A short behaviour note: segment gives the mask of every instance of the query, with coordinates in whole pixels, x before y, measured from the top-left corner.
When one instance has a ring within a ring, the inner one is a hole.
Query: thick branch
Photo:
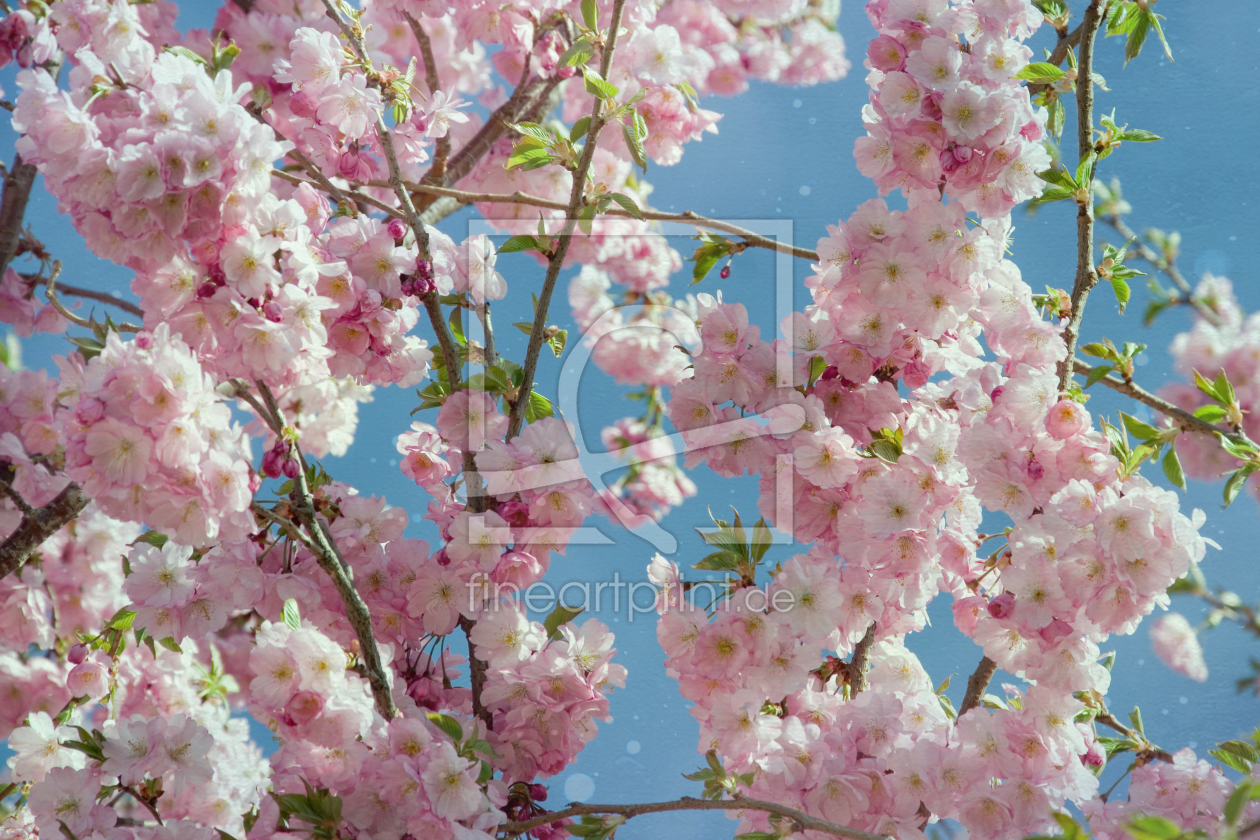
[[[1059,390],[1066,389],[1073,376],[1075,353],[1086,302],[1091,290],[1099,281],[1094,264],[1094,222],[1092,192],[1093,165],[1091,164],[1086,182],[1079,185],[1084,194],[1078,201],[1077,228],[1077,265],[1069,322],[1063,333],[1066,349],[1066,357],[1059,365]],[[1092,76],[1093,52],[1097,31],[1101,22],[1100,0],[1091,0],[1081,25],[1080,50],[1076,83],[1078,154],[1080,160],[1084,160],[1093,153],[1093,104],[1094,82]]]
[[[986,656],[981,659],[972,675],[968,679],[967,690],[962,704],[959,710],[960,717],[971,709],[979,705],[997,669],[996,663]]]
[[[684,797],[675,801],[633,804],[575,804],[564,810],[541,815],[526,821],[505,823],[503,828],[509,835],[517,835],[564,818],[584,815],[615,814],[630,818],[646,814],[688,810],[759,811],[783,816],[794,821],[800,830],[814,830],[853,840],[893,840],[886,835],[874,834],[834,824],[789,807],[768,801],[739,797],[734,799],[717,801]]]
[[[77,483],[70,483],[48,504],[24,514],[18,526],[0,546],[0,579],[19,569],[38,547],[81,513],[86,508],[88,500]]]
[[[3,194],[0,198],[0,274],[4,273],[16,254],[22,232],[24,215],[37,173],[37,168],[33,165],[24,162],[19,153],[4,180]]]
[[[869,667],[869,654],[877,633],[877,622],[872,621],[864,636],[858,643],[855,648],[849,668],[851,695],[855,696],[869,687],[868,677]]]
[[[481,699],[485,684],[487,663],[476,655],[476,648],[471,638],[471,634],[476,622],[466,617],[460,616],[459,625],[466,637],[469,651],[470,677],[472,689],[473,711],[474,715],[482,720],[488,729],[493,729],[493,720],[490,711],[484,707]]]

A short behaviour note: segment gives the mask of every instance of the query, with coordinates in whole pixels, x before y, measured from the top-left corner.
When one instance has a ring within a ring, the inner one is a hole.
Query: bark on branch
[[[48,504],[25,513],[17,528],[0,546],[0,579],[19,569],[38,547],[81,513],[89,502],[78,484],[71,482]]]
[[[838,825],[812,816],[802,811],[772,802],[741,797],[717,801],[685,797],[673,801],[624,805],[618,804],[577,804],[561,811],[547,813],[526,821],[505,823],[502,828],[510,835],[518,835],[564,818],[586,815],[620,815],[628,819],[645,814],[693,810],[756,811],[779,815],[791,820],[802,830],[818,831],[853,840],[894,840],[889,836],[870,833]]]

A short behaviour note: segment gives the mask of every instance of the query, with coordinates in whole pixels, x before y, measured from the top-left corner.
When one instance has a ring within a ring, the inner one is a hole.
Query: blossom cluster
[[[1042,185],[1036,173],[1049,167],[1050,159],[1043,147],[1044,114],[1035,114],[1026,89],[1015,77],[1031,58],[1031,50],[1022,43],[1042,22],[1042,13],[1026,3],[956,2],[945,0],[891,0],[867,4],[868,15],[880,34],[870,43],[865,64],[873,94],[863,118],[869,135],[856,141],[857,166],[884,192],[899,187],[906,191],[942,188],[966,210],[986,219],[1000,219],[1018,204],[1040,194]]]

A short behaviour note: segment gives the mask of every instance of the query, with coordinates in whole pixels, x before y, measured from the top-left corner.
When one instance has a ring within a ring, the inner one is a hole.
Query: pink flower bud
[[[67,653],[67,660],[73,665],[79,665],[83,663],[87,657],[89,650],[85,644],[79,643],[72,646]]]
[[[279,302],[274,300],[269,300],[262,305],[261,310],[264,317],[269,321],[275,323],[279,323],[283,321],[283,309]]]
[[[317,104],[313,97],[303,91],[297,91],[290,96],[289,103],[290,111],[296,116],[302,118],[310,118],[314,116],[317,109]]]
[[[402,219],[395,218],[390,220],[387,226],[387,231],[390,236],[397,241],[404,238],[408,229],[406,224]]]
[[[1079,402],[1068,399],[1062,399],[1050,409],[1046,419],[1046,427],[1049,434],[1056,439],[1063,440],[1074,436],[1086,430],[1090,424],[1090,415]]]
[[[546,801],[548,797],[548,791],[546,787],[540,784],[529,784],[529,790],[531,799],[537,802]]]
[[[294,725],[306,725],[320,716],[324,708],[324,700],[319,694],[309,691],[299,691],[291,697],[285,708],[285,714],[292,720]]]
[[[67,676],[67,687],[73,697],[86,696],[95,701],[103,696],[109,691],[107,670],[98,658],[94,657],[87,659],[73,668]]]
[[[290,480],[297,478],[300,471],[300,466],[295,458],[290,458],[283,463],[281,470],[283,475]]]
[[[138,349],[145,350],[151,349],[153,345],[153,336],[145,330],[136,334],[134,341],[135,345]]]
[[[1015,597],[1009,593],[1003,593],[990,600],[988,607],[988,611],[992,617],[1000,619],[1008,617],[1014,612],[1015,604]]]
[[[76,420],[85,426],[90,426],[101,420],[105,414],[105,404],[92,396],[81,401],[75,408],[75,414]]]

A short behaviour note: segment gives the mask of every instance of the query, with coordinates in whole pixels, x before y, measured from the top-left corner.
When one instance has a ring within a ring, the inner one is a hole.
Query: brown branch
[[[518,114],[530,110],[535,103],[547,97],[562,80],[558,78],[546,79],[536,79],[532,81],[521,80],[509,101],[493,112],[478,132],[453,154],[447,163],[443,181],[448,184],[456,183],[468,174],[479,160],[490,150],[506,130],[509,123],[516,122]],[[528,101],[529,105],[521,106]]]
[[[985,655],[978,664],[975,670],[968,679],[967,690],[958,713],[960,717],[971,709],[981,704],[983,696],[997,669],[996,663]]]
[[[561,811],[551,812],[520,822],[509,821],[501,827],[510,835],[518,835],[565,818],[584,815],[613,814],[631,818],[646,814],[690,810],[757,811],[783,816],[794,822],[798,830],[818,831],[853,840],[893,840],[886,835],[874,834],[834,824],[803,812],[777,803],[742,797],[717,801],[684,797],[675,801],[633,804],[575,804]]]
[[[273,169],[271,174],[295,185],[307,185],[317,189],[323,190],[331,195],[351,198],[355,201],[373,206],[396,218],[405,219],[405,215],[397,209],[362,192],[353,190],[340,190],[338,187],[335,195],[322,184],[313,180],[304,179],[279,169]],[[332,182],[327,182],[330,187]]]
[[[1077,268],[1071,300],[1072,304],[1068,323],[1063,332],[1066,349],[1065,359],[1058,366],[1060,391],[1065,390],[1073,376],[1075,353],[1086,302],[1091,290],[1099,280],[1094,264],[1094,223],[1092,189],[1094,163],[1090,165],[1088,182],[1078,185],[1084,194],[1078,201],[1077,226]],[[1085,11],[1081,25],[1080,48],[1076,85],[1077,111],[1078,156],[1083,161],[1093,153],[1093,105],[1094,85],[1092,70],[1094,44],[1101,19],[1100,0],[1091,0]]]
[[[748,246],[764,248],[817,262],[819,257],[816,251],[797,247],[768,238],[729,223],[702,216],[691,211],[680,213],[668,213],[644,208],[639,216],[645,220],[691,224],[697,227],[725,232],[743,238]],[[414,192],[426,193],[453,198],[462,204],[483,203],[506,203],[540,207],[557,210],[568,210],[568,204],[516,191],[512,194],[471,192],[425,184],[408,183],[408,188]],[[622,218],[638,218],[620,207],[607,210],[602,214]],[[365,185],[377,187],[388,186],[387,182],[369,181]]]
[[[112,294],[61,283],[57,283],[56,288],[59,293],[93,300],[117,307],[131,314],[143,318],[145,313],[139,306],[128,301],[116,298]],[[34,286],[47,284],[47,279],[40,275],[34,275],[22,274],[22,279]]]
[[[1084,24],[1082,23],[1069,33],[1062,31],[1058,32],[1058,38],[1054,49],[1046,61],[1057,66],[1061,65],[1066,59],[1070,51],[1078,45],[1080,41]],[[1029,96],[1033,96],[1050,89],[1051,85],[1047,84],[1028,84]]]
[[[1127,241],[1132,241],[1132,246],[1139,257],[1164,273],[1180,291],[1178,302],[1192,305],[1201,316],[1211,324],[1218,327],[1223,325],[1220,315],[1205,302],[1194,296],[1192,288],[1175,263],[1162,256],[1134,233],[1120,215],[1110,214],[1103,219]]]
[[[44,282],[46,286],[46,295],[49,302],[60,315],[78,326],[90,329],[98,325],[92,320],[83,318],[69,311],[61,302],[56,293],[56,283],[63,267],[59,260],[53,260],[49,276]],[[143,326],[123,322],[112,325],[119,333],[137,333],[143,331]]]
[[[81,513],[89,502],[78,484],[71,482],[48,504],[24,514],[18,526],[0,545],[0,580],[20,568],[38,547]]]
[[[1146,405],[1172,419],[1183,430],[1213,436],[1221,436],[1236,442],[1255,446],[1254,442],[1242,431],[1236,431],[1214,425],[1136,385],[1108,374],[1097,381]],[[1089,365],[1078,360],[1074,363],[1075,372],[1087,375],[1091,369]]]
[[[510,442],[520,431],[533,386],[535,372],[544,337],[550,302],[577,223],[578,212],[585,204],[585,188],[600,133],[607,121],[603,115],[605,100],[594,96],[586,140],[578,163],[572,174],[572,187],[564,224],[554,251],[550,255],[546,274],[537,305],[527,348],[522,381],[516,400],[512,404],[506,438]],[[620,26],[625,0],[614,0],[606,43],[600,60],[600,77],[606,79],[609,72]]]
[[[869,687],[868,677],[869,667],[869,654],[877,633],[877,622],[873,621],[869,626],[865,634],[855,648],[849,668],[851,695],[855,696]]]
[[[24,215],[37,173],[37,167],[23,161],[21,154],[16,154],[12,167],[4,178],[3,192],[0,196],[0,275],[2,275],[16,255],[22,232]]]
[[[426,82],[431,96],[440,90],[440,81],[431,42],[419,21],[408,12],[403,13],[419,46],[426,75]],[[425,182],[443,183],[445,178],[446,163],[451,151],[451,141],[449,132],[437,139],[434,161],[424,178]]]
[[[299,470],[290,495],[290,503],[295,515],[306,531],[307,539],[301,542],[311,551],[320,567],[329,575],[343,602],[347,617],[359,642],[359,654],[379,713],[388,721],[399,715],[392,696],[388,677],[375,640],[369,609],[355,588],[349,568],[324,523],[320,520],[303,470]],[[277,401],[266,383],[257,380],[256,384],[266,410],[262,418],[279,437],[287,424]],[[295,445],[300,464],[306,465]]]
[[[459,622],[459,626],[466,636],[469,653],[470,672],[473,706],[473,714],[484,722],[488,730],[493,728],[493,719],[490,711],[482,703],[482,696],[486,679],[487,663],[476,655],[476,648],[471,638],[471,634],[477,622],[461,615]]]

